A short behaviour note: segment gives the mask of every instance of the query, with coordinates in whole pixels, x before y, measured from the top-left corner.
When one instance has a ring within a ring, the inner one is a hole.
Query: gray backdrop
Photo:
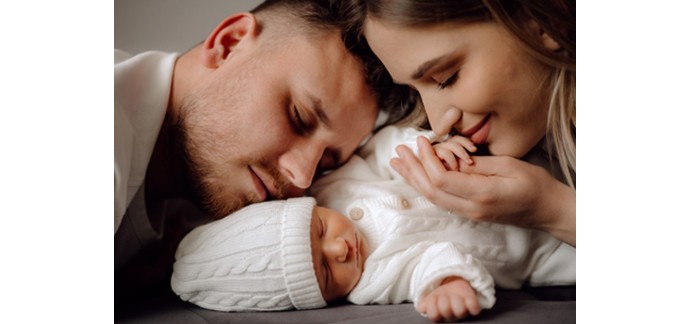
[[[125,51],[134,54],[149,50],[157,50],[182,53],[202,41],[210,34],[214,27],[230,14],[241,11],[248,11],[260,4],[263,0],[249,0],[245,1],[233,0],[114,0],[114,47]]]

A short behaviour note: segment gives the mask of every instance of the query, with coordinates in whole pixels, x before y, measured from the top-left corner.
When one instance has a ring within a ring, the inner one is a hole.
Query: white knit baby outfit
[[[395,146],[405,144],[416,150],[416,139],[418,135],[430,136],[431,132],[421,132],[411,128],[397,128],[389,126],[381,130],[354,156],[342,167],[316,181],[310,190],[320,206],[334,209],[350,218],[360,230],[368,243],[370,250],[361,278],[347,299],[356,304],[393,304],[408,301],[418,302],[420,298],[440,285],[441,281],[450,276],[459,276],[467,280],[476,291],[479,303],[484,308],[491,308],[495,302],[494,284],[500,288],[518,289],[524,284],[535,286],[575,284],[575,249],[542,232],[499,224],[475,222],[437,207],[406,183],[404,179],[390,167],[389,160],[396,155]]]
[[[204,308],[221,311],[272,311],[292,309],[307,309],[325,307],[326,303],[322,297],[313,266],[310,243],[310,222],[315,203],[313,198],[305,197],[250,205],[224,218],[194,229],[181,242],[177,250],[171,281],[172,290],[183,299]]]

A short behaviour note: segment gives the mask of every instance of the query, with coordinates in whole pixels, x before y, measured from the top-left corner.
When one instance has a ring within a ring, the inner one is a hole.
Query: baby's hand
[[[453,136],[443,142],[439,143],[433,145],[437,156],[441,160],[448,171],[459,171],[459,164],[457,160],[458,158],[463,160],[466,164],[472,164],[473,161],[468,152],[476,152],[477,148],[471,140],[465,137],[459,136]]]
[[[435,322],[445,321],[448,322],[453,322],[466,317],[470,314],[475,316],[479,314],[481,310],[476,293],[467,280],[460,277],[447,277],[442,284],[427,295],[421,298],[420,302],[418,303],[417,310],[431,320]]]

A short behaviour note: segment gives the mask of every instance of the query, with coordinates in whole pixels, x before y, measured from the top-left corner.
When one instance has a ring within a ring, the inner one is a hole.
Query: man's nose
[[[335,239],[327,240],[324,245],[324,251],[327,256],[332,259],[338,262],[346,262],[349,248],[345,239],[341,237],[336,237]]]
[[[323,154],[324,149],[318,144],[305,141],[301,141],[293,144],[291,148],[281,155],[278,162],[280,170],[287,179],[295,186],[301,189],[307,189],[311,184],[317,168]]]

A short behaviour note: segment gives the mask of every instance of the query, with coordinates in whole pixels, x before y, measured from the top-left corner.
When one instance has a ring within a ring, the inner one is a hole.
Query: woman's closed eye
[[[456,71],[450,76],[443,81],[439,83],[438,84],[438,88],[442,90],[454,84],[457,79],[458,79],[459,71],[460,70]]]

